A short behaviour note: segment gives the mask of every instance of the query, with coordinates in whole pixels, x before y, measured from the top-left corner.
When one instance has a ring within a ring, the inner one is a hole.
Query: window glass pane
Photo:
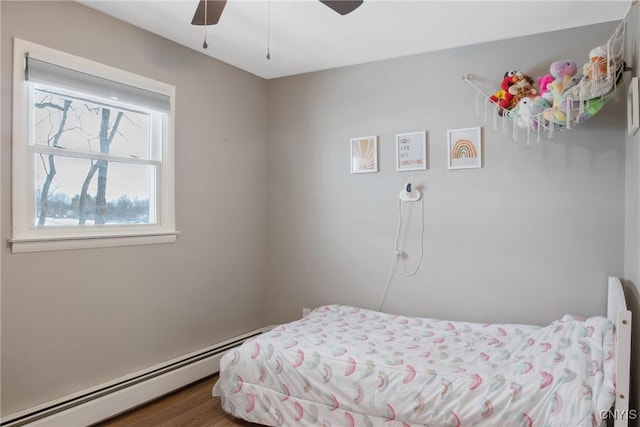
[[[89,152],[97,152],[117,156],[150,159],[152,155],[150,134],[151,124],[150,112],[115,104],[107,100],[90,100],[66,91],[41,87],[34,90],[33,116],[34,122],[32,143],[38,146],[51,146]]]
[[[35,181],[35,225],[42,226],[113,224],[156,224],[155,210],[154,166],[102,161],[42,154],[36,154]]]

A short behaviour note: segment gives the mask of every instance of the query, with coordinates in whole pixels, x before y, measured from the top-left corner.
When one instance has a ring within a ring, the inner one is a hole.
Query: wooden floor
[[[220,397],[211,397],[211,389],[219,376],[215,376],[204,379],[185,388],[116,417],[94,425],[94,427],[121,427],[128,426],[143,427],[147,426],[152,427],[164,426],[169,427],[198,427],[202,426],[213,427],[243,426],[247,427],[259,425],[234,418],[223,411],[220,405]]]

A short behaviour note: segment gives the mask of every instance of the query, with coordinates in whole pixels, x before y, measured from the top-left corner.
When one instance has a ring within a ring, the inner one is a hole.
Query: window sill
[[[102,248],[113,247],[173,243],[177,238],[180,232],[167,232],[165,233],[134,235],[87,236],[64,238],[41,238],[9,239],[12,254],[23,253],[81,249]]]

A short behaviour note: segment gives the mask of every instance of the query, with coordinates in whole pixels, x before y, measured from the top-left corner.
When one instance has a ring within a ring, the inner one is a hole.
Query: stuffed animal
[[[590,57],[590,61],[583,65],[583,73],[586,78],[591,79],[602,79],[607,77],[608,71],[608,61],[606,47],[604,46],[600,46],[591,50],[589,57]]]
[[[562,95],[559,105],[555,102],[554,105],[558,105],[555,114],[555,121],[561,123],[566,123],[567,117],[567,113],[571,114],[571,121],[575,122],[579,112],[579,101],[570,96],[570,90],[580,84],[583,79],[582,73],[579,73],[568,82]]]
[[[509,88],[508,92],[513,96],[510,103],[508,109],[514,108],[520,101],[522,99],[526,97],[531,97],[537,95],[538,93],[537,89],[533,86],[534,82],[532,78],[526,74],[522,74],[522,77]]]
[[[541,113],[552,105],[540,95],[535,97],[523,97],[513,109],[509,111],[509,116],[515,120],[517,126],[524,129],[529,128],[537,131],[539,123],[541,119]]]
[[[566,106],[569,101],[567,95],[572,87],[576,87],[582,80],[582,75],[580,72],[564,82],[563,86],[558,91],[559,85],[552,86],[553,103],[552,107],[548,108],[543,112],[543,116],[545,119],[558,125],[566,125],[567,117],[567,111],[575,112],[575,111],[579,106],[572,101],[571,107]],[[576,115],[572,114],[572,118]]]
[[[614,65],[607,57],[607,50],[605,46],[600,46],[591,50],[590,55],[590,61],[583,66],[584,78],[581,82],[566,94],[573,99],[577,99],[584,101],[604,96],[612,91],[619,76],[617,70],[614,74],[611,69]]]
[[[509,89],[514,83],[518,81],[521,74],[516,71],[512,70],[505,73],[501,83],[501,89],[497,91],[489,98],[491,102],[495,103],[502,108],[508,108],[511,102],[513,95],[509,93]]]
[[[552,90],[553,98],[553,105],[558,105],[562,103],[567,97],[567,95],[570,91],[570,89],[578,85],[582,81],[583,77],[581,73],[577,73],[565,82],[560,91]]]
[[[577,64],[571,60],[560,60],[552,63],[550,67],[550,74],[554,77],[554,81],[549,84],[552,102],[552,106],[544,110],[542,115],[546,121],[550,123],[550,127],[554,124],[563,125],[567,115],[561,113],[556,117],[560,109],[560,105],[563,100],[563,92],[572,84],[578,83],[574,77],[577,75]]]
[[[540,95],[546,99],[550,103],[552,102],[552,98],[551,91],[549,86],[555,79],[551,74],[547,74],[537,78],[536,80],[540,88]]]
[[[554,77],[554,81],[550,83],[552,93],[554,91],[558,94],[562,94],[567,84],[578,72],[576,63],[571,60],[560,60],[552,63],[550,67],[550,74]]]
[[[621,84],[617,84],[615,88],[608,93],[600,97],[595,98],[590,100],[583,105],[582,112],[578,110],[577,115],[575,118],[575,123],[583,123],[592,116],[599,112],[602,107],[610,100],[613,98],[621,87]]]

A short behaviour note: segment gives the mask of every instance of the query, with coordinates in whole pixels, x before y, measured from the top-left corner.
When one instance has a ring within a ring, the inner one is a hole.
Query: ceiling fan
[[[217,24],[226,4],[227,0],[200,0],[191,23],[193,25],[213,25]],[[341,15],[345,15],[355,10],[362,4],[364,0],[318,0],[322,3]]]

